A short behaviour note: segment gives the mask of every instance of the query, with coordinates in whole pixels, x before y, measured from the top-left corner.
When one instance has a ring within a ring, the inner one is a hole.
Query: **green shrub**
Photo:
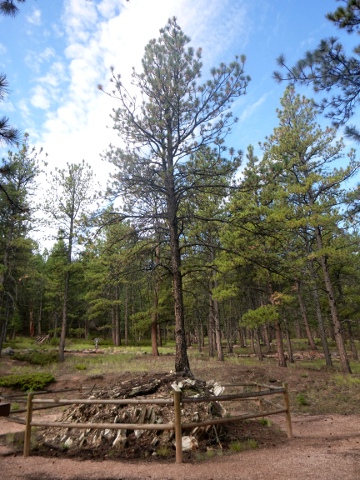
[[[60,342],[60,338],[56,337],[52,337],[50,340],[50,345],[53,346],[59,346]]]
[[[83,338],[85,334],[85,329],[83,328],[69,328],[69,336],[75,338]]]
[[[267,426],[271,426],[272,424],[270,420],[269,419],[261,418],[263,419],[259,419],[259,423],[262,425]]]
[[[86,370],[87,368],[88,367],[84,364],[76,364],[75,367],[77,370],[82,371]]]
[[[299,393],[296,397],[296,399],[299,405],[302,406],[307,406],[310,404],[303,393]]]
[[[51,382],[55,381],[54,375],[47,373],[35,373],[33,374],[11,375],[0,377],[0,386],[5,387],[15,388],[19,388],[24,391],[34,391],[41,390]]]
[[[14,359],[27,362],[33,365],[39,365],[44,366],[58,361],[58,354],[55,352],[46,352],[34,350],[33,351],[21,352],[16,353],[13,357]]]

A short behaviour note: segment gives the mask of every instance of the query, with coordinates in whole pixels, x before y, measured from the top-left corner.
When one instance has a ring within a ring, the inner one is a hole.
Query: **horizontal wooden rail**
[[[92,405],[101,404],[123,405],[130,404],[149,404],[168,405],[173,404],[173,399],[170,398],[166,399],[159,398],[157,399],[151,399],[146,399],[88,399],[33,399],[33,403],[35,404],[39,403],[44,404],[55,404],[59,405],[78,404],[88,404]]]
[[[32,426],[42,426],[62,428],[68,428],[91,429],[110,429],[119,430],[123,429],[130,430],[174,430],[174,423],[162,424],[144,424],[108,423],[82,423],[72,422],[68,423],[64,422],[44,422],[33,420],[31,423]]]
[[[28,393],[26,416],[26,425],[24,445],[24,457],[28,456],[30,452],[31,426],[79,429],[150,430],[175,430],[176,463],[182,463],[182,430],[211,425],[216,425],[285,413],[288,437],[292,439],[292,432],[288,390],[286,384],[282,387],[271,387],[267,385],[251,384],[245,384],[241,386],[256,386],[258,391],[237,393],[225,395],[196,397],[182,397],[182,393],[174,390],[172,398],[157,398],[105,399],[61,399],[57,398],[51,399],[34,399],[35,393]],[[52,422],[33,420],[32,416],[35,404],[48,405],[42,408],[48,408],[73,404],[104,405],[108,404],[115,405],[140,404],[174,405],[174,412],[175,416],[174,423],[158,424],[138,424],[110,423]],[[181,404],[221,402],[236,400],[255,400],[259,403],[260,413],[252,413],[223,418],[215,418],[199,422],[181,423]],[[273,405],[262,397],[282,393],[285,406],[284,408]],[[264,403],[277,408],[274,410],[264,410]],[[261,391],[261,386],[267,389]]]
[[[268,390],[268,391],[247,392],[224,395],[215,396],[211,397],[183,397],[181,401],[183,403],[196,403],[216,401],[226,401],[247,399],[251,399],[264,396],[277,394],[284,393],[286,388],[279,388],[276,392]]]
[[[184,424],[182,424],[182,428],[186,429],[189,428],[194,428],[200,426],[204,426],[222,424],[229,423],[229,419],[232,422],[240,421],[252,418],[256,418],[266,416],[278,414],[282,413],[286,413],[286,409],[282,408],[284,409],[279,409],[275,411],[258,413],[244,414],[239,416],[235,416],[224,418],[216,418],[200,422],[195,422]]]

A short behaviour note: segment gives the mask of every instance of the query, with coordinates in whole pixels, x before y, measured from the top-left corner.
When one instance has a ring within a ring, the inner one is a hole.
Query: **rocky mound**
[[[175,453],[174,439],[174,431],[168,430],[86,429],[64,428],[46,428],[38,433],[38,441],[41,446],[49,448],[56,452],[62,451],[69,455],[97,458],[116,458],[173,457]],[[174,389],[181,389],[184,396],[212,396],[222,394],[223,388],[215,382],[205,382],[173,374],[155,374],[141,376],[127,381],[91,391],[89,399],[119,399],[170,398]],[[72,423],[97,423],[158,424],[174,422],[174,410],[172,405],[135,404],[125,405],[92,405],[84,404],[68,406],[58,421]],[[183,431],[183,450],[205,450],[219,444],[229,438],[227,425],[205,426],[193,428],[189,431]],[[182,412],[182,423],[200,422],[211,417],[218,418],[224,416],[225,410],[219,402],[185,403]]]

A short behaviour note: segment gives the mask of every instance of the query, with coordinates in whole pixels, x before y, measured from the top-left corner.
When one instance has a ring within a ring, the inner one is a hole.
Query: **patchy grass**
[[[239,354],[250,353],[251,348],[241,349],[235,346],[233,354],[225,354],[225,362],[219,362],[216,357],[209,359],[207,347],[200,353],[196,345],[188,348],[191,368],[196,378],[207,380],[214,379],[224,384],[230,384],[234,381],[245,383],[257,382],[277,386],[288,383],[292,412],[316,414],[338,413],[343,414],[360,414],[360,363],[351,361],[352,375],[341,374],[339,362],[335,360],[333,368],[327,367],[324,359],[305,360],[297,361],[286,368],[278,367],[276,358],[265,357],[262,363],[255,357],[238,357]],[[83,353],[84,349],[95,349],[92,340],[72,339],[67,342],[67,352],[63,363],[54,362],[47,365],[42,363],[42,359],[58,357],[58,349],[49,345],[36,346],[36,355],[29,353],[22,357],[22,362],[9,358],[0,363],[0,375],[49,373],[58,380],[64,378],[76,378],[73,383],[93,383],[93,379],[111,377],[115,379],[122,375],[157,372],[168,372],[174,369],[174,344],[167,344],[159,348],[160,357],[152,357],[150,345],[121,347],[105,346],[100,343],[98,352]],[[34,350],[34,340],[20,337],[10,344],[15,350],[27,349]],[[294,340],[294,351],[302,351],[308,348],[306,340]],[[277,403],[282,404],[281,395]],[[41,361],[32,361],[38,357]],[[67,387],[68,381],[64,382]]]
[[[32,365],[36,365],[45,366],[58,361],[58,353],[54,351],[28,350],[24,352],[17,352],[13,357],[14,359],[19,361],[26,362]]]
[[[230,443],[229,448],[231,452],[241,452],[247,450],[258,448],[258,442],[253,439],[249,439],[245,441],[235,441]]]
[[[52,374],[44,373],[37,373],[35,374],[11,375],[0,377],[0,386],[10,388],[18,388],[24,391],[34,391],[41,390],[50,383],[56,381]]]

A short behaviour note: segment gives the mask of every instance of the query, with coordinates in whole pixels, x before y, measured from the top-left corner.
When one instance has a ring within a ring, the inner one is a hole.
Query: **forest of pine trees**
[[[189,40],[173,18],[162,31],[160,37],[146,46],[141,73],[133,73],[133,82],[146,98],[138,105],[122,83],[121,77],[113,71],[114,97],[119,105],[112,118],[123,147],[110,146],[105,158],[115,167],[106,192],[99,192],[92,170],[85,162],[68,164],[66,168],[48,173],[46,201],[38,202],[35,195],[40,171],[49,167],[41,160],[42,153],[30,149],[28,136],[1,162],[0,201],[0,351],[5,340],[19,334],[34,336],[49,334],[59,340],[60,360],[64,359],[65,339],[72,337],[110,339],[115,346],[151,342],[154,356],[162,342],[174,341],[176,346],[175,371],[190,371],[186,348],[193,343],[221,361],[225,350],[231,353],[235,344],[250,344],[261,360],[263,351],[276,341],[279,365],[286,366],[291,360],[291,338],[306,338],[311,349],[323,349],[328,366],[336,349],[343,373],[350,373],[349,352],[357,360],[356,340],[360,340],[360,304],[359,211],[356,178],[360,165],[354,152],[346,147],[335,127],[320,127],[317,108],[312,100],[299,95],[293,85],[287,86],[279,104],[278,123],[266,139],[260,139],[260,155],[249,145],[245,158],[226,144],[226,136],[236,121],[231,114],[231,103],[245,93],[249,79],[245,74],[243,57],[213,69],[211,80],[200,84],[201,52],[187,46]],[[47,237],[50,225],[57,233],[51,248],[43,251],[33,238],[35,230]],[[328,348],[331,339],[337,347]]]

